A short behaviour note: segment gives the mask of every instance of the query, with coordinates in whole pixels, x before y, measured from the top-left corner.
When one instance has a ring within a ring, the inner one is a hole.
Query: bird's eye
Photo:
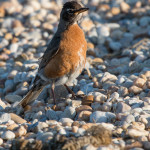
[[[73,13],[73,9],[67,9],[67,11],[70,15],[71,14]]]

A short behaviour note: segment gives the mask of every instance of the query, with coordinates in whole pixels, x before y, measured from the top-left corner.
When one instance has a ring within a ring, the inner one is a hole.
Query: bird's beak
[[[90,9],[88,8],[81,8],[77,10],[73,10],[75,11],[73,13],[77,15],[78,14],[82,13]]]

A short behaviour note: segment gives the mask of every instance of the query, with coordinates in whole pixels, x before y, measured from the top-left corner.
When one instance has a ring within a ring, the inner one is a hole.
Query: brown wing
[[[59,36],[57,36],[55,35],[49,44],[44,54],[41,58],[41,61],[39,65],[39,70],[40,70],[46,66],[52,58],[56,55],[59,50],[60,41],[61,37]]]

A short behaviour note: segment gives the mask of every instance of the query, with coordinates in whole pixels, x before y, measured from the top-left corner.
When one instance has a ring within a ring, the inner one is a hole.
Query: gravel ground
[[[42,56],[49,42],[56,31],[59,19],[59,13],[65,0],[31,0],[10,0],[6,1],[0,0],[0,98],[0,150],[6,149],[10,149],[14,150],[19,149],[23,150],[32,149],[39,150],[44,149],[61,150],[59,149],[78,150],[140,150],[150,150],[150,46],[150,0],[82,0],[83,4],[90,8],[89,12],[84,14],[80,27],[84,30],[88,45],[86,68],[78,78],[71,86],[73,91],[77,94],[84,94],[85,96],[81,98],[73,99],[63,86],[60,86],[55,89],[58,106],[53,106],[49,85],[45,88],[38,98],[33,104],[26,106],[24,110],[15,106],[29,90],[37,71],[39,58]]]

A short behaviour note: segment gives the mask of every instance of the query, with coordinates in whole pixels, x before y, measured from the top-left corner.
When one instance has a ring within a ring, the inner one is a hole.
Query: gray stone
[[[21,96],[17,95],[6,95],[5,98],[6,101],[10,103],[16,103],[14,102],[19,101],[23,98]]]
[[[117,117],[116,116],[114,113],[108,112],[96,111],[94,112],[90,115],[90,122],[94,122],[99,123],[106,122],[104,123],[109,122],[110,122]]]
[[[139,22],[141,27],[145,27],[149,25],[150,21],[150,17],[146,16],[143,16],[140,20]]]
[[[111,32],[111,38],[114,40],[120,40],[122,38],[123,34],[124,33],[120,30],[118,29]]]
[[[72,123],[74,121],[72,119],[68,118],[62,118],[58,121],[62,123],[68,122]]]
[[[55,111],[53,110],[47,110],[46,113],[47,118],[50,120],[58,120],[58,117]]]
[[[127,47],[127,45],[128,45],[133,41],[134,35],[131,33],[124,33],[123,37],[120,41],[120,42],[123,47]]]
[[[75,117],[76,113],[75,108],[69,106],[67,107],[66,108],[61,116],[61,118],[69,118],[73,119]]]
[[[12,80],[6,80],[5,85],[4,93],[5,91],[6,93],[12,91],[13,91],[14,87],[14,81]]]
[[[124,112],[132,110],[131,109],[131,107],[125,103],[124,102],[120,102],[117,104],[116,113],[120,113]]]
[[[59,130],[59,134],[62,135],[66,135],[68,133],[64,130],[66,129],[63,129],[63,128]]]
[[[36,140],[42,140],[40,141],[45,142],[52,139],[53,137],[53,133],[51,132],[47,132],[45,133],[41,133],[39,136],[38,134]]]
[[[94,91],[93,84],[93,82],[86,84],[80,86],[80,90],[84,92],[85,94],[89,94],[87,93]]]
[[[101,110],[102,105],[98,102],[99,103],[96,102],[94,103],[92,103],[91,106],[94,111]]]
[[[17,70],[12,70],[8,75],[8,79],[13,79],[16,75],[18,72]]]
[[[134,116],[130,114],[131,115],[128,115],[125,119],[126,122],[128,123],[135,122],[135,117]]]
[[[27,87],[22,87],[18,89],[13,93],[16,95],[24,96],[26,93],[27,95],[28,89]]]
[[[81,128],[78,128],[77,135],[79,136],[83,136],[85,132],[85,129]]]
[[[109,30],[109,28],[103,25],[104,26],[97,26],[97,30],[98,36],[102,36],[107,37],[110,35]]]
[[[114,51],[119,51],[120,50],[122,46],[121,43],[112,41],[109,43],[110,48]]]
[[[16,43],[14,43],[10,45],[10,51],[13,53],[17,53],[18,48],[18,44]]]

